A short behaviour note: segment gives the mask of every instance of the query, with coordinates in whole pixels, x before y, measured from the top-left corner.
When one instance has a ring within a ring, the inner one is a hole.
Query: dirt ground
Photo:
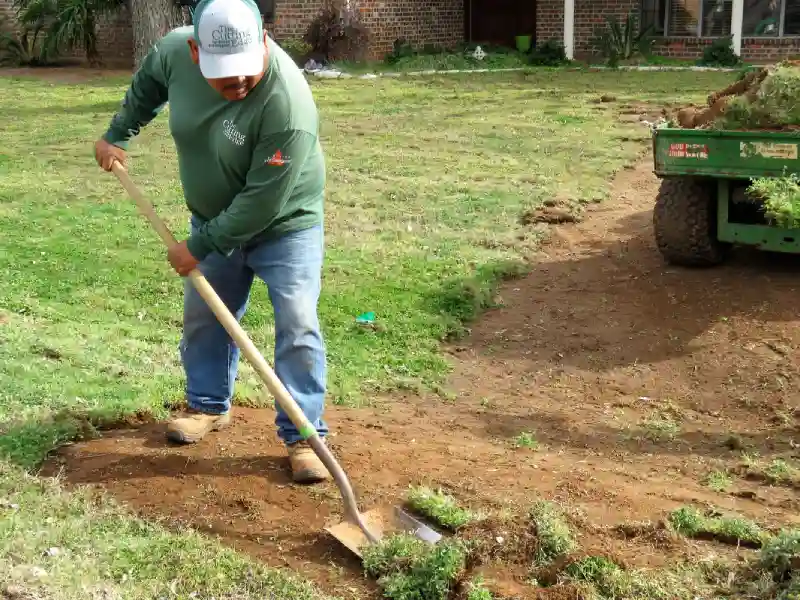
[[[800,497],[797,490],[736,478],[729,493],[716,493],[702,483],[710,470],[739,464],[743,449],[765,458],[799,456],[800,408],[798,389],[798,259],[742,250],[725,266],[704,272],[665,266],[652,243],[651,214],[658,183],[647,155],[635,167],[621,172],[613,183],[614,199],[592,209],[582,223],[557,226],[529,277],[501,289],[502,307],[488,313],[475,325],[469,338],[449,350],[456,369],[451,382],[458,399],[389,398],[373,409],[328,408],[332,447],[351,477],[364,509],[398,501],[410,483],[440,486],[474,508],[523,508],[540,498],[563,502],[569,508],[585,549],[614,552],[634,566],[661,565],[683,557],[703,556],[719,548],[703,542],[677,541],[645,536],[625,539],[608,529],[613,524],[660,519],[681,504],[713,505],[749,516],[768,526],[800,522]],[[47,475],[62,470],[69,483],[99,485],[143,514],[190,523],[275,566],[291,566],[329,591],[347,597],[378,597],[361,575],[361,565],[326,534],[323,527],[340,519],[339,497],[334,484],[310,489],[292,485],[283,452],[274,434],[272,410],[237,409],[231,427],[193,447],[167,447],[160,424],[109,432],[100,439],[66,447],[46,466]],[[540,443],[539,449],[515,448],[512,438],[530,431]]]

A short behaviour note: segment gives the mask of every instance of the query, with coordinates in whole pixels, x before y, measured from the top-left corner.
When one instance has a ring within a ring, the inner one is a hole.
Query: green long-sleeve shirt
[[[103,139],[122,148],[169,103],[169,126],[177,151],[180,175],[187,207],[203,223],[199,232],[191,235],[187,242],[190,252],[200,261],[213,251],[227,254],[239,247],[322,223],[325,179],[325,162],[318,136],[318,113],[307,81],[292,59],[272,40],[268,38],[269,56],[267,72],[257,86],[242,101],[227,101],[209,85],[191,59],[188,41],[194,30],[189,26],[172,30],[154,46],[133,78],[120,110],[112,119]]]

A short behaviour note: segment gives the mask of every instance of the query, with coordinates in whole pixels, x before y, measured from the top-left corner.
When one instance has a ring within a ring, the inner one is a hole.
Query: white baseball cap
[[[193,12],[194,28],[194,37],[199,49],[199,67],[204,77],[210,79],[244,76],[255,76],[264,70],[264,46],[262,21],[259,9],[253,0],[202,0]]]

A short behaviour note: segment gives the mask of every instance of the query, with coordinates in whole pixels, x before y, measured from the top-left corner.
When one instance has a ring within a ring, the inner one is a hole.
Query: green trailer
[[[654,130],[653,141],[654,171],[661,181],[653,216],[653,224],[657,247],[668,263],[681,266],[704,267],[718,265],[725,260],[731,248],[737,245],[751,246],[762,250],[789,253],[800,253],[800,229],[787,229],[770,224],[763,212],[763,204],[749,197],[746,191],[753,178],[777,177],[800,172],[800,133],[704,130],[663,127]]]

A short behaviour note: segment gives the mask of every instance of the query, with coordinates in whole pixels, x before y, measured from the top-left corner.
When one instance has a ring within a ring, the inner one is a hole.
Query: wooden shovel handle
[[[316,429],[310,422],[244,330],[205,277],[195,268],[188,276],[197,290],[271,392],[304,439],[317,435]],[[167,247],[175,245],[177,241],[165,223],[156,213],[152,205],[144,196],[119,162],[115,161],[112,167],[114,173],[133,200],[142,214],[146,217]]]

